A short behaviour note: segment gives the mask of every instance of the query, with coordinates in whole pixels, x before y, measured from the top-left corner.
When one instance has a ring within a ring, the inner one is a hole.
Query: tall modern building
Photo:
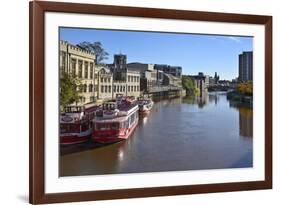
[[[251,51],[246,51],[248,52],[243,52],[243,53],[239,55],[239,81],[245,82],[246,81],[252,81],[253,79],[253,52]]]

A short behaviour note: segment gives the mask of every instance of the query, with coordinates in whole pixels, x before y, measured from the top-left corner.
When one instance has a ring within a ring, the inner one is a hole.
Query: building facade
[[[97,66],[96,70],[98,71],[95,73],[96,79],[95,94],[94,94],[96,99],[98,100],[99,99],[107,100],[112,98],[113,86],[112,88],[113,80],[113,75],[109,68],[105,66]]]
[[[253,52],[251,51],[247,51],[249,52],[243,52],[243,53],[239,55],[239,81],[241,82],[252,81],[253,79]]]
[[[156,86],[157,82],[157,72],[158,71],[154,70],[154,64],[136,63],[131,63],[127,64],[128,71],[136,71],[140,73],[140,91],[143,92],[148,92],[152,87]]]
[[[207,85],[206,83],[206,76],[203,74],[205,73],[199,72],[198,75],[189,75],[188,77],[192,78],[194,81],[195,86],[198,91],[199,91],[199,95],[200,97],[204,97],[205,93],[207,93],[208,88],[207,86],[209,83],[209,81]]]
[[[92,53],[82,49],[76,46],[72,45],[65,41],[60,41],[59,52],[59,61],[60,77],[62,77],[62,73],[66,73],[75,76],[80,79],[81,83],[77,87],[77,91],[79,91],[80,101],[79,103],[84,104],[94,101],[94,77],[96,60],[96,56]]]
[[[165,65],[158,65],[158,67],[153,64],[137,63],[131,63],[127,64],[127,55],[119,54],[114,55],[114,60],[112,64],[100,65],[96,65],[96,55],[83,49],[80,47],[72,45],[64,41],[60,41],[60,73],[66,73],[74,76],[79,79],[79,83],[77,86],[77,92],[79,92],[80,100],[77,104],[85,104],[95,102],[101,102],[105,100],[110,100],[115,98],[117,94],[121,94],[125,96],[130,96],[139,97],[141,94],[149,92],[155,88],[159,88],[162,86],[168,86],[181,87],[181,67]]]
[[[171,74],[166,73],[162,74],[164,75],[163,77],[163,81],[162,85],[165,86],[171,86],[180,88],[182,87],[182,83],[181,78],[178,78]]]
[[[178,66],[172,66],[164,64],[155,64],[154,67],[155,70],[159,70],[164,72],[165,73],[170,74],[176,77],[181,78],[182,72],[182,67]]]
[[[110,69],[113,75],[113,91],[112,96],[115,97],[117,93],[118,94],[122,94],[126,96],[130,96],[139,97],[140,95],[140,82],[141,72],[136,69],[137,70],[128,69],[127,60],[127,56],[123,54],[117,54],[115,55],[114,56],[114,60],[113,64],[109,64],[107,65]]]

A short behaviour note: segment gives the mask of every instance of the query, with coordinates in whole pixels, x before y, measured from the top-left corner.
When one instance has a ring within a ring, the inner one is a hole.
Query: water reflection
[[[243,103],[236,102],[230,101],[230,107],[232,107],[236,108],[239,112],[239,119],[240,135],[244,137],[252,137],[253,135],[253,114],[252,105],[247,104]]]
[[[137,128],[134,133],[128,140],[107,146],[81,152],[61,156],[60,165],[60,172],[61,176],[126,173],[170,171],[209,169],[250,167],[252,166],[253,115],[252,108],[228,101],[225,92],[217,92],[215,93],[208,93],[199,97],[191,97],[155,100],[155,105],[152,111],[149,115],[141,117]]]

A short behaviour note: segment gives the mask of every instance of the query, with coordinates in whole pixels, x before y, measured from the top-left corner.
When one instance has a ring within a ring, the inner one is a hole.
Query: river
[[[213,93],[206,93],[203,98],[195,97],[187,97],[168,99],[163,99],[155,102],[152,112],[147,116],[140,119],[139,124],[132,136],[127,140],[117,143],[96,148],[83,150],[73,153],[65,154],[60,156],[60,176],[95,175],[108,174],[149,172],[170,171],[195,170],[210,169],[235,168],[252,167],[253,163],[252,155],[253,147],[253,111],[249,106],[241,105],[228,101],[225,92],[215,92]]]

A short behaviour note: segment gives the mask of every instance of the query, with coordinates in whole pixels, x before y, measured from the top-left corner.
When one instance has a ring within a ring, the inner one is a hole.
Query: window
[[[134,86],[134,90],[136,93],[136,86]]]
[[[102,94],[104,91],[104,86],[102,84],[101,89]]]
[[[101,82],[103,82],[103,78],[101,76]]]
[[[113,92],[116,92],[116,86],[114,84],[113,88]]]
[[[90,84],[89,87],[89,92],[93,92],[93,84]]]
[[[128,76],[128,82],[130,82],[130,76]]]
[[[103,86],[105,87],[105,93],[107,93],[107,86]]]
[[[83,92],[83,85],[81,83],[79,86],[79,92]]]
[[[119,128],[120,127],[118,122],[114,122],[113,124],[112,122],[112,130],[118,130]]]
[[[84,78],[86,78],[87,80],[88,76],[88,62],[85,62],[84,71]]]
[[[128,92],[130,92],[130,86],[128,86]]]
[[[76,59],[71,59],[71,69],[72,75],[74,75],[75,77],[76,73]]]
[[[106,123],[97,123],[96,126],[96,130],[110,130],[110,124]]]
[[[111,86],[108,86],[108,91],[110,94],[111,90]]]
[[[83,87],[83,92],[87,92],[87,85],[85,83]]]
[[[107,82],[107,78],[104,78],[104,82]]]
[[[119,86],[117,86],[117,92],[119,92]]]
[[[112,79],[108,78],[108,82],[111,82],[111,80]]]
[[[66,54],[63,50],[61,53],[61,63],[62,69],[61,67],[62,71],[67,72],[66,69]]]
[[[78,65],[78,77],[81,78],[82,78],[82,71],[83,61],[79,60]]]
[[[139,86],[137,86],[137,91],[139,91]]]
[[[90,63],[90,79],[93,79],[93,63]]]
[[[123,92],[125,92],[125,86],[123,86]]]

